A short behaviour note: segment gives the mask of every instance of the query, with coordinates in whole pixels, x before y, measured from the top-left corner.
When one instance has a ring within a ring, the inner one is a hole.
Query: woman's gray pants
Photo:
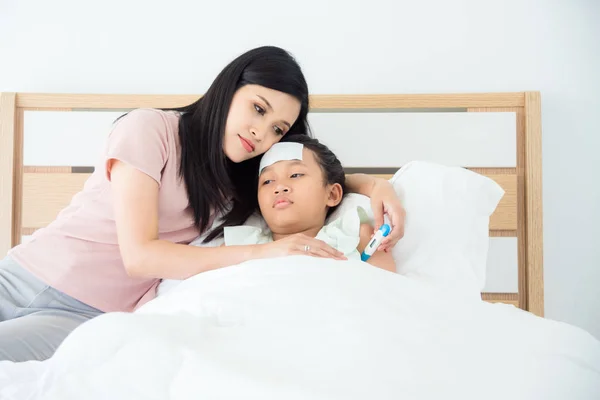
[[[49,286],[21,267],[9,257],[0,260],[0,361],[13,361],[44,360],[51,357],[67,335],[84,322],[103,313]]]

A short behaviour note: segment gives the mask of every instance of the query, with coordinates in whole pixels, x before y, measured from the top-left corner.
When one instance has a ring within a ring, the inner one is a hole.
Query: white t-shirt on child
[[[351,208],[338,218],[326,224],[318,233],[315,238],[323,241],[332,247],[343,253],[349,259],[355,259],[360,260],[360,255],[357,249],[360,239],[360,224],[368,221],[368,216],[364,209],[360,207]],[[224,241],[226,246],[237,245],[247,245],[268,243],[273,241],[271,232],[268,228],[250,225],[240,225],[242,226],[228,227],[224,228]]]

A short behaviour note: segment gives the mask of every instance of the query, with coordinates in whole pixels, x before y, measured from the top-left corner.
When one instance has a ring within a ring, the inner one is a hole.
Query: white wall
[[[312,93],[402,93],[541,90],[542,96],[543,130],[544,257],[547,316],[583,327],[600,338],[600,211],[600,169],[595,161],[600,144],[600,27],[595,23],[600,15],[600,3],[594,0],[532,1],[507,0],[502,2],[474,0],[445,1],[312,1],[285,3],[279,0],[222,2],[176,1],[124,1],[108,0],[101,2],[0,0],[0,91],[131,93],[202,93],[223,65],[239,53],[258,45],[275,43],[295,53],[305,71]]]

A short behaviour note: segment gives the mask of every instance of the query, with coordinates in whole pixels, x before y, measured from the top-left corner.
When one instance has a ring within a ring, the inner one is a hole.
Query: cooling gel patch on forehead
[[[293,160],[298,160],[302,161],[303,145],[299,143],[287,142],[282,143],[280,142],[273,145],[263,156],[260,163],[259,171],[259,175],[262,173],[263,169],[275,163],[280,161]]]

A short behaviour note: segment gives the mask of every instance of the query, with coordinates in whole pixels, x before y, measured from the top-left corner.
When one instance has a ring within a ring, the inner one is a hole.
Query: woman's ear
[[[329,193],[327,201],[327,206],[330,207],[334,207],[338,205],[341,201],[343,197],[343,191],[341,185],[337,183],[334,184],[329,186]]]

